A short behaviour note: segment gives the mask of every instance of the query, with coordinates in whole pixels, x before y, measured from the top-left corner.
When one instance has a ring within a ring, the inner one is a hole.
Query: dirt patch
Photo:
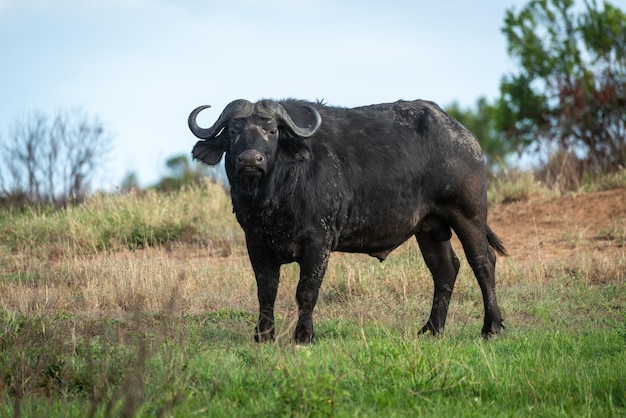
[[[500,205],[490,209],[489,223],[493,230],[502,238],[512,258],[521,261],[537,260],[546,262],[566,261],[583,256],[589,256],[600,253],[606,256],[624,257],[626,242],[626,188],[607,191],[580,194],[555,198],[533,198],[527,201]]]

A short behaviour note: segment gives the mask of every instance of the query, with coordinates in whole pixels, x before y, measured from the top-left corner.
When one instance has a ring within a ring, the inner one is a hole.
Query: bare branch
[[[33,113],[21,120],[15,122],[9,134],[0,145],[2,151],[0,175],[0,194],[7,196],[25,194],[32,203],[62,203],[82,200],[89,190],[90,182],[111,149],[111,136],[99,120],[90,118],[81,110],[68,111],[59,111],[54,118],[50,119],[39,113]]]

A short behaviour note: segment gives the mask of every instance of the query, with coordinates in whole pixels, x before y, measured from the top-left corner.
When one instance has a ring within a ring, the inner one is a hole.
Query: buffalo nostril
[[[238,167],[243,168],[257,168],[264,169],[266,162],[266,158],[264,154],[256,150],[252,149],[247,149],[240,154],[237,158],[237,163]]]

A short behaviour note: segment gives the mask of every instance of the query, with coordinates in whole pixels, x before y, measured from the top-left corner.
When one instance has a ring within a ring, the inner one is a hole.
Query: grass
[[[556,197],[571,194],[602,191],[626,187],[626,168],[616,172],[595,175],[587,173],[583,175],[581,179],[567,177],[563,183],[556,180],[540,180],[538,174],[532,171],[504,170],[501,174],[492,179],[488,192],[488,199],[491,206],[495,205],[527,200],[533,197]],[[572,188],[571,184],[578,184],[577,188]]]
[[[559,192],[553,189],[544,183],[536,179],[535,173],[528,171],[522,171],[513,170],[506,171],[500,176],[493,179],[488,190],[488,200],[491,205],[504,204],[519,201],[523,201],[535,196],[556,196]]]
[[[453,298],[445,335],[439,338],[416,336],[429,312],[432,293],[431,279],[414,241],[403,245],[383,263],[362,255],[336,254],[332,256],[315,315],[318,343],[302,348],[289,343],[297,313],[294,298],[298,269],[295,265],[284,266],[277,304],[277,342],[258,345],[251,340],[257,313],[255,284],[241,234],[232,214],[229,199],[217,185],[206,185],[169,194],[96,195],[82,205],[59,210],[41,208],[0,214],[0,416],[179,416],[529,416],[623,416],[626,412],[626,259],[580,258],[567,264],[542,262],[526,264],[510,259],[498,260],[499,299],[508,328],[502,338],[484,343],[479,336],[483,313],[480,292],[464,259]],[[598,235],[622,242],[623,220],[617,219]]]
[[[236,228],[236,222],[230,214],[230,202],[221,186],[208,181],[202,186],[164,194],[151,189],[144,192],[132,192],[127,195],[95,195],[79,206],[69,206],[61,210],[47,207],[28,207],[21,211],[0,210],[0,232],[3,239],[3,249],[35,256],[59,256],[92,255],[100,252],[125,248],[133,250],[177,242],[211,245],[213,251],[225,256],[233,250],[232,246],[242,241],[243,234]]]
[[[5,374],[5,403],[2,408],[8,417],[18,409],[25,416],[166,416],[374,416],[489,415],[620,416],[626,407],[625,390],[626,359],[623,336],[617,332],[605,329],[552,331],[520,329],[496,341],[485,343],[467,329],[456,328],[443,338],[416,338],[414,328],[381,326],[375,323],[362,324],[357,320],[321,320],[318,325],[319,342],[303,349],[280,341],[275,344],[259,345],[250,342],[250,316],[237,311],[230,316],[224,310],[217,319],[212,315],[177,318],[148,316],[136,319],[136,323],[112,322],[90,323],[85,335],[77,327],[85,321],[71,317],[53,322],[40,319],[22,326],[21,333],[37,346],[14,360],[18,367],[3,363],[16,374]],[[75,328],[76,340],[66,340],[64,332]],[[25,370],[36,374],[20,375]]]

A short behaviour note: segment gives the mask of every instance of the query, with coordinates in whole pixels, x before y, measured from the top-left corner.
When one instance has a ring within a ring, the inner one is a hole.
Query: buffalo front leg
[[[434,286],[434,293],[432,306],[430,316],[427,322],[420,331],[420,333],[430,333],[434,335],[442,333],[445,326],[449,305],[460,265],[460,263],[451,246],[448,235],[448,240],[442,241],[435,236],[428,233],[419,232],[417,236],[419,246],[425,261],[432,275]]]
[[[274,315],[274,306],[277,295],[280,271],[280,263],[276,261],[272,261],[271,257],[263,256],[263,252],[255,251],[249,247],[249,255],[255,275],[257,286],[257,293],[259,305],[259,316],[254,336],[255,342],[260,342],[273,341],[275,336]]]
[[[257,292],[259,304],[259,316],[254,337],[256,342],[260,342],[273,341],[275,336],[274,313],[274,306],[277,294],[279,280],[278,275],[274,278],[265,275],[257,276]]]
[[[294,342],[298,344],[313,342],[315,337],[312,314],[318,299],[319,292],[328,263],[329,255],[329,251],[325,250],[310,250],[305,253],[300,263],[300,277],[296,292],[296,299],[298,306],[298,320],[294,334]]]

